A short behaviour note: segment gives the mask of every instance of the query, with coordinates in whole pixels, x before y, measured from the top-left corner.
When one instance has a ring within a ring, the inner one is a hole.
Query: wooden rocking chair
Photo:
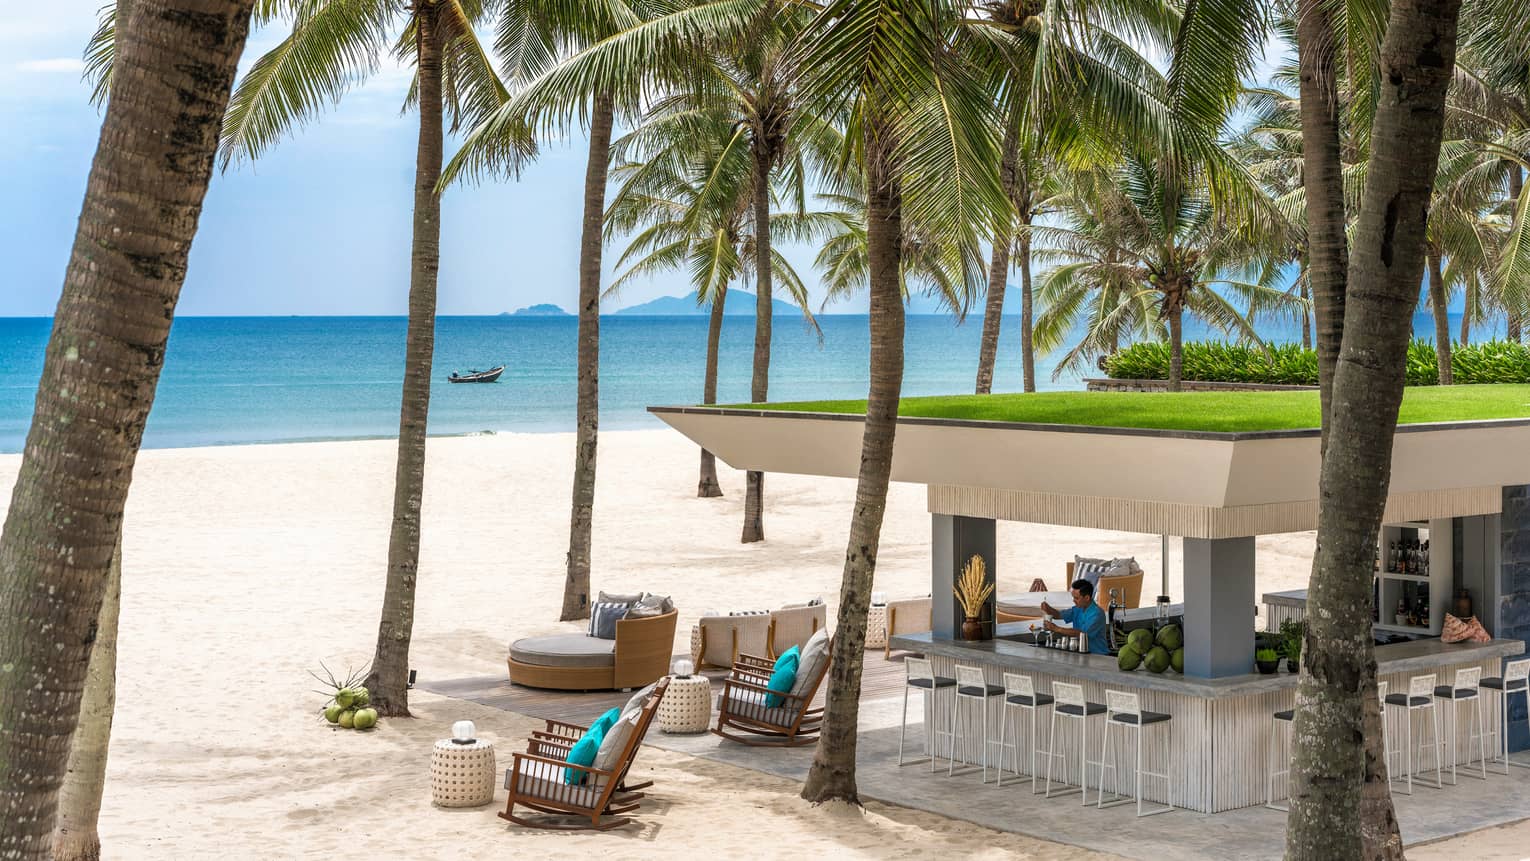
[[[499,817],[526,827],[557,830],[589,830],[606,831],[629,824],[634,820],[622,815],[638,810],[643,793],[634,790],[650,787],[651,781],[636,787],[623,786],[624,780],[653,720],[668,683],[667,678],[659,681],[646,703],[641,706],[637,723],[614,764],[606,769],[574,765],[566,762],[567,753],[577,739],[584,729],[568,723],[548,721],[548,730],[534,732],[526,753],[515,753],[512,767],[506,772],[507,808]],[[541,822],[516,814],[516,804],[542,814],[589,817],[589,824]],[[565,769],[571,769],[583,775],[582,784],[565,783]]]
[[[830,664],[832,645],[813,679],[797,694],[771,691],[767,686],[774,668],[774,662],[757,656],[741,655],[726,679],[718,701],[719,715],[714,734],[750,746],[796,747],[815,743],[818,739],[823,717],[823,708],[810,708]],[[778,706],[766,706],[766,696],[779,696],[783,702]]]

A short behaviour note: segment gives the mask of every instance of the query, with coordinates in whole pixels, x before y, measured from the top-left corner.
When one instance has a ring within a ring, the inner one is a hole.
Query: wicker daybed
[[[653,682],[668,673],[678,613],[672,610],[661,615],[616,621],[616,639],[608,640],[580,634],[563,634],[521,639],[511,644],[508,665],[510,682],[532,687],[565,690],[597,690],[638,688]]]

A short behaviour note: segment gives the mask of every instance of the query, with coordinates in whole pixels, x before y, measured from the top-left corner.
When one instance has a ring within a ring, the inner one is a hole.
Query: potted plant
[[[1255,660],[1258,671],[1263,674],[1274,674],[1278,668],[1280,657],[1278,652],[1270,648],[1261,648],[1256,651]]]
[[[1305,631],[1304,622],[1299,620],[1286,620],[1281,623],[1280,630],[1282,637],[1281,653],[1285,659],[1288,671],[1292,673],[1299,672],[1300,658]]]
[[[984,626],[981,617],[987,601],[994,591],[994,583],[986,581],[986,566],[981,556],[973,555],[962,571],[953,591],[957,600],[964,612],[965,618],[962,625],[961,632],[963,640],[983,640]]]

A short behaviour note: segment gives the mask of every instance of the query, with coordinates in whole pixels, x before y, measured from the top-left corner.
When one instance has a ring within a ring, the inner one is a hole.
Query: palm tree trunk
[[[1297,19],[1299,62],[1299,113],[1302,132],[1303,178],[1308,214],[1308,271],[1313,307],[1324,445],[1332,393],[1332,381],[1343,332],[1348,260],[1339,121],[1338,72],[1335,59],[1336,38],[1330,5],[1323,0],[1299,0]]]
[[[580,251],[577,355],[576,448],[565,586],[560,621],[589,618],[589,605],[593,509],[595,486],[598,425],[599,310],[604,209],[615,101],[606,94],[593,99]]]
[[[0,541],[0,858],[36,861],[50,858],[58,796],[68,764],[97,625],[121,528],[122,515],[146,419],[152,404],[238,61],[247,33],[252,0],[135,0],[118,19],[113,83],[42,370],[31,424]]]
[[[854,512],[849,531],[822,732],[801,796],[816,803],[836,799],[858,804],[855,770],[859,698],[868,610],[889,481],[904,360],[904,310],[901,294],[901,187],[890,161],[892,148],[879,125],[873,120],[866,127],[867,242],[870,288],[870,381]]]
[[[716,400],[720,340],[728,285],[723,284],[714,298],[710,312],[705,363],[703,404],[714,404]],[[703,498],[720,497],[724,495],[718,481],[715,456],[703,447],[700,453],[700,475],[698,485],[698,496]]]
[[[1182,392],[1183,362],[1183,336],[1182,327],[1183,309],[1182,305],[1175,303],[1169,310],[1170,360],[1167,390],[1171,392]]]
[[[1453,385],[1453,377],[1447,301],[1440,254],[1431,248],[1428,253],[1428,270],[1429,292],[1434,323],[1440,385]]]
[[[1299,279],[1300,283],[1299,290],[1299,297],[1305,303],[1302,310],[1301,329],[1301,343],[1304,350],[1312,350],[1312,313],[1310,309],[1311,293],[1310,284],[1307,280],[1306,265],[1303,262]]]
[[[1444,98],[1454,61],[1459,0],[1395,0],[1379,57],[1381,94],[1372,130],[1373,153],[1356,225],[1347,282],[1356,288],[1346,299],[1341,350],[1334,371],[1319,492],[1321,501],[1316,552],[1309,588],[1308,622],[1293,734],[1291,811],[1287,823],[1286,857],[1402,858],[1403,853],[1382,756],[1371,619],[1371,569],[1388,486],[1397,414],[1403,391],[1402,373],[1426,245],[1425,229],[1442,134]]]
[[[1472,308],[1469,300],[1464,306],[1460,329],[1460,334],[1459,343],[1468,345],[1469,341],[1472,315]]]
[[[757,287],[756,325],[751,386],[751,402],[763,402],[767,400],[772,327],[772,284],[770,210],[770,183],[774,155],[766,141],[766,134],[762,131],[757,133],[752,149],[754,159],[753,204],[755,267]],[[763,494],[764,472],[748,471],[746,475],[746,494],[741,543],[764,541],[763,514]]]
[[[1523,173],[1517,162],[1509,162],[1509,197],[1511,209],[1517,212],[1518,208],[1517,204],[1523,188]],[[1506,322],[1506,339],[1514,344],[1522,340],[1522,310],[1512,308],[1508,310]]]
[[[121,537],[112,558],[107,587],[95,630],[78,725],[72,738],[68,766],[60,792],[53,839],[53,861],[99,861],[101,854],[98,826],[115,704],[117,642],[121,589]]]
[[[1014,229],[1014,213],[1008,212],[996,223],[983,319],[975,389],[976,394],[991,394],[1009,269],[1011,245]],[[1000,165],[1000,180],[1007,200],[1015,200],[1016,166],[1018,159],[1019,131],[1018,122],[1011,122],[1005,132]]]
[[[1021,343],[1023,391],[1029,393],[1036,391],[1035,358],[1033,335],[1034,301],[1031,260],[1031,241],[1029,230],[1032,220],[1030,211],[1021,213],[1022,230],[1018,240],[1018,258],[1017,263],[1021,276]]]
[[[437,3],[427,2],[415,6],[418,94],[420,116],[415,177],[411,268],[404,372],[386,584],[374,656],[365,686],[379,715],[408,717],[408,674],[421,536],[421,524],[440,250],[440,202],[437,186],[443,161],[443,120],[441,42]]]

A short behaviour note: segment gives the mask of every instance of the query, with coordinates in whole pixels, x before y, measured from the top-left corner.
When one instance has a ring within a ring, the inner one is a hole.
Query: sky
[[[253,163],[236,164],[212,178],[178,311],[182,315],[401,315],[406,313],[417,115],[400,113],[410,74],[402,68],[387,68]],[[0,316],[51,316],[58,298],[101,119],[81,78],[83,49],[95,26],[99,0],[56,0],[43,4],[10,4],[0,36],[0,242],[6,273],[0,277]],[[588,142],[579,137],[548,143],[518,181],[451,187],[443,197],[443,234],[438,306],[440,314],[495,314],[542,302],[575,308],[583,179]],[[636,283],[606,303],[607,310],[688,291],[682,274],[660,282]],[[240,71],[282,37],[276,28],[267,28],[252,35]],[[804,272],[812,255],[802,249],[791,256]],[[607,246],[607,282],[619,247]],[[863,301],[831,310],[863,311]]]

